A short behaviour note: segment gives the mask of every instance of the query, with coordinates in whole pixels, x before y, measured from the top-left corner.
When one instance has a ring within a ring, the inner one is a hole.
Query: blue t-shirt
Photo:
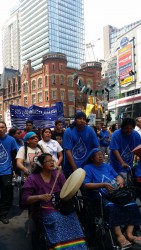
[[[123,129],[118,129],[113,133],[112,138],[110,144],[110,160],[113,167],[117,173],[122,172],[126,172],[130,169],[126,168],[123,168],[120,163],[116,158],[113,152],[114,150],[118,150],[124,162],[128,164],[131,168],[133,165],[133,161],[134,155],[131,151],[137,146],[140,144],[141,144],[141,138],[138,132],[134,130],[132,130],[131,134],[127,135],[121,130]]]
[[[110,164],[104,163],[99,166],[95,166],[95,165],[91,163],[89,164],[84,166],[84,170],[86,171],[86,176],[84,180],[83,184],[90,183],[110,183],[112,185],[115,179],[118,175],[115,171]],[[97,196],[95,190],[86,190],[87,194],[90,198],[96,198]],[[98,189],[101,193],[106,195],[108,193],[107,189],[103,188],[100,188]]]
[[[72,154],[74,160],[76,165],[78,168],[83,167],[84,161],[85,161],[88,154],[93,148],[95,148],[99,147],[99,142],[96,134],[94,130],[90,127],[86,125],[87,126],[84,126],[83,130],[79,131],[76,127],[71,128],[67,128],[64,134],[63,139],[62,146],[64,150],[64,155],[63,170],[66,175],[70,175],[73,171],[71,166],[67,159],[66,154],[65,155],[66,150],[71,150]]]
[[[12,164],[11,166],[12,158],[12,152],[15,150],[17,150],[17,147],[16,142],[14,138],[6,134],[3,138],[0,138],[0,175],[7,175],[12,173]]]
[[[141,161],[137,162],[137,164],[134,170],[134,173],[135,177],[141,177],[141,162],[139,162]]]
[[[105,130],[101,130],[99,135],[100,141],[100,146],[103,147],[108,147],[110,143],[108,139],[110,138],[110,132],[109,134],[108,130],[103,131]]]

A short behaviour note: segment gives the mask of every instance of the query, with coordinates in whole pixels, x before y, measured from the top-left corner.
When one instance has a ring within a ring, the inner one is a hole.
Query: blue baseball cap
[[[33,136],[37,136],[37,134],[36,133],[31,131],[31,132],[26,133],[26,134],[23,139],[25,143],[29,138],[31,138]]]

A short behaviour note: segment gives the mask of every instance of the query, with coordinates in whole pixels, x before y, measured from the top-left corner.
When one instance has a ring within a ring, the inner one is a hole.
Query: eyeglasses
[[[29,140],[38,139],[38,136],[33,136],[29,138]]]
[[[45,161],[42,163],[50,163],[55,161],[52,159],[50,160]]]

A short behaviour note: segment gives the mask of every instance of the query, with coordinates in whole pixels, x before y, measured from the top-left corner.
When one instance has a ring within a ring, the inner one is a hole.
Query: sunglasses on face
[[[38,136],[33,136],[29,138],[29,140],[38,139]]]

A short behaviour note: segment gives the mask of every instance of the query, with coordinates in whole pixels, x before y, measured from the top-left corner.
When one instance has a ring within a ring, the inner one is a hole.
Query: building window
[[[74,92],[68,92],[68,101],[74,101],[75,97]]]
[[[23,93],[27,93],[28,91],[28,82],[25,82],[23,85]]]
[[[64,76],[62,74],[60,77],[60,84],[63,85],[64,85]]]
[[[17,91],[16,90],[16,83],[14,82],[16,82],[14,77],[13,80],[13,92]]]
[[[24,106],[27,107],[28,105],[28,98],[26,97],[24,97]]]
[[[17,105],[20,105],[20,100],[18,98],[16,101]]]
[[[34,93],[32,96],[32,104],[36,104],[36,95]]]
[[[9,107],[9,103],[7,102],[5,102],[5,111],[7,111]]]
[[[56,100],[57,98],[57,94],[56,90],[53,90],[52,93],[52,100]]]
[[[45,91],[45,101],[48,101],[49,100],[48,95],[48,91]]]
[[[92,89],[92,81],[91,80],[87,80],[87,87],[91,89]]]
[[[61,64],[59,64],[59,70],[62,70],[63,69],[63,65]]]
[[[8,94],[12,93],[11,92],[11,87],[10,89],[11,83],[10,79],[9,81],[8,79]]]
[[[55,64],[52,64],[52,70],[55,70]]]
[[[51,76],[51,81],[54,86],[56,83],[56,76],[54,75]]]
[[[65,97],[65,92],[64,91],[60,91],[60,97],[61,101],[64,101]]]
[[[42,78],[39,78],[38,81],[38,87],[39,89],[42,88]]]
[[[72,77],[68,77],[67,82],[69,87],[73,87],[73,78]]]
[[[38,93],[38,103],[41,103],[42,101],[42,93]]]
[[[48,85],[48,76],[46,74],[45,79],[45,87],[49,86]]]
[[[36,88],[36,81],[34,79],[32,82],[32,90],[35,90]]]
[[[0,104],[0,111],[2,111],[2,104]]]
[[[69,114],[70,118],[72,116],[74,116],[74,107],[73,106],[69,106],[68,109],[69,109],[68,112],[69,110]]]
[[[19,75],[18,77],[18,91],[22,90],[21,89],[21,83]]]

